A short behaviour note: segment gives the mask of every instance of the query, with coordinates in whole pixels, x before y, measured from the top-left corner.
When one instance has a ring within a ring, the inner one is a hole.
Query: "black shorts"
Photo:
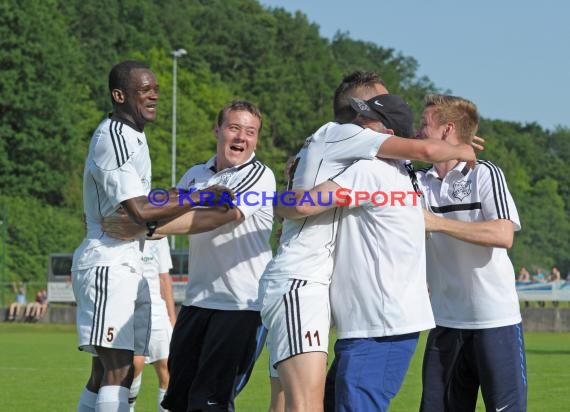
[[[262,325],[259,312],[243,310],[231,311],[217,310],[183,306],[179,314],[173,331],[168,362],[170,377],[169,385],[162,404],[164,408],[174,412],[200,411],[234,411],[234,397],[245,385],[251,373],[254,363],[262,348],[266,333]]]
[[[518,411],[526,411],[527,393],[527,377],[522,324],[501,327],[473,330],[438,327],[430,331],[424,355],[422,376],[423,388],[421,406],[421,412],[452,412],[475,411],[479,386],[487,410],[505,412]]]

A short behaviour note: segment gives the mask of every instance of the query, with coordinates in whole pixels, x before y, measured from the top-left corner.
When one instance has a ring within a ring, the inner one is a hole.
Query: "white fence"
[[[556,282],[537,283],[529,282],[516,282],[516,288],[520,301],[570,301],[570,281],[561,280]]]

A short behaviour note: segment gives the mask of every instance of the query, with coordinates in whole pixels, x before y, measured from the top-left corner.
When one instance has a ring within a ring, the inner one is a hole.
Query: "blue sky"
[[[570,128],[570,9],[570,0],[479,0],[475,1],[441,0],[260,0],[261,5],[283,8],[291,12],[300,11],[320,27],[322,37],[331,38],[337,31],[348,32],[353,39],[371,41],[383,47],[392,48],[406,56],[414,57],[419,63],[418,76],[427,75],[439,88],[473,101],[478,107],[480,114],[486,118],[508,120],[524,123],[536,122],[543,127],[551,130],[558,125]]]

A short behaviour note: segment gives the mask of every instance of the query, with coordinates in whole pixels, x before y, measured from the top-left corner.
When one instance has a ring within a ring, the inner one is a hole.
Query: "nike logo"
[[[500,412],[506,409],[509,405],[506,405],[500,408],[496,408],[496,412]]]
[[[216,402],[208,401],[206,402],[208,406],[216,405],[218,403]]]
[[[377,99],[375,102],[374,100],[374,104],[380,106],[384,107],[383,106]]]

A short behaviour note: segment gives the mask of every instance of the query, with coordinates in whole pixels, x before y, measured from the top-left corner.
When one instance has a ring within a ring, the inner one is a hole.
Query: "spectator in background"
[[[44,288],[43,290],[37,292],[36,295],[35,301],[30,303],[26,306],[26,310],[24,316],[26,322],[34,322],[40,320],[44,316],[47,311],[48,304],[47,299],[47,292]]]
[[[552,266],[551,271],[551,273],[549,279],[550,282],[559,282],[561,279],[561,274],[559,270],[556,266]]]
[[[516,279],[520,282],[530,282],[531,280],[530,273],[524,266],[520,268],[518,279]]]
[[[25,286],[22,282],[18,285],[14,282],[12,285],[13,290],[16,295],[15,300],[9,307],[8,318],[9,321],[13,321],[20,316],[22,310],[26,308],[27,301],[26,296],[26,290]]]
[[[536,267],[534,270],[535,274],[532,277],[532,281],[536,283],[544,283],[547,281],[546,277],[542,268]]]

